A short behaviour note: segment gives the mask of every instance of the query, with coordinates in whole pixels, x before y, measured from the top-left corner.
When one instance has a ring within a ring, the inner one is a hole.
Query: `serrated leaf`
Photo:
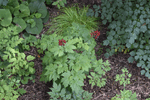
[[[28,57],[27,55],[27,60],[30,61],[35,59],[35,57],[30,55]]]
[[[20,88],[16,90],[22,95],[27,92],[25,91],[27,90],[22,89],[24,88]]]
[[[74,53],[74,51],[72,50],[76,49],[76,46],[72,45],[67,45],[66,43],[65,52]]]
[[[13,58],[8,61],[10,62],[15,62],[16,60],[16,58]]]
[[[3,86],[4,90],[9,91],[10,88],[8,87],[10,86],[4,85]]]
[[[29,72],[33,74],[34,74],[35,70],[34,68],[30,67],[29,68]]]

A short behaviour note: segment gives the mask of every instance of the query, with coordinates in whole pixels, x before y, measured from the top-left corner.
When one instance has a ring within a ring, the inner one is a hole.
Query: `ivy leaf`
[[[103,20],[102,23],[105,25],[107,22],[107,20]]]
[[[135,51],[131,51],[129,54],[132,56],[135,56]]]
[[[134,43],[135,39],[136,38],[132,37],[129,39],[129,42],[130,44]]]
[[[148,58],[148,56],[146,55],[143,56],[144,61],[146,61]]]
[[[144,75],[145,74],[145,70],[141,70],[141,75]]]
[[[127,48],[130,48],[131,46],[130,42],[129,44],[128,42],[126,45]]]
[[[110,56],[109,53],[105,53],[104,56],[107,58]]]
[[[150,78],[150,75],[148,71],[145,73],[146,78],[147,77]]]
[[[30,61],[35,59],[35,57],[30,55],[28,57],[27,55],[27,60]]]
[[[103,45],[107,45],[106,46],[109,44],[109,40],[104,40],[103,43]]]
[[[145,31],[146,33],[147,29],[146,25],[142,26],[141,25],[140,31],[144,33]]]
[[[134,59],[133,57],[129,57],[128,60],[129,63],[133,63]]]

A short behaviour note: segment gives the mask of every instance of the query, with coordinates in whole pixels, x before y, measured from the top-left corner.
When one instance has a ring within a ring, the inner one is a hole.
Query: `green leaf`
[[[145,31],[146,33],[147,29],[146,25],[142,26],[141,25],[140,31],[144,33]]]
[[[19,7],[19,9],[16,9],[14,12],[14,16],[16,17],[20,17],[18,18],[22,17],[20,18],[27,17],[30,15],[30,11],[29,7],[24,4],[20,4]]]
[[[10,9],[0,9],[0,24],[5,27],[10,25],[12,21],[12,16],[10,11],[8,10]]]
[[[65,52],[74,53],[74,51],[72,50],[76,49],[76,46],[72,45],[67,45],[67,44],[66,42],[65,48]]]
[[[52,3],[52,5],[56,5],[60,2],[56,1]]]
[[[27,55],[27,60],[30,61],[35,59],[35,57],[30,55],[28,57]]]
[[[26,23],[22,18],[14,17],[13,22],[16,24],[18,33],[22,32],[27,26]]]
[[[102,23],[105,25],[107,22],[107,20],[103,20]]]
[[[47,9],[45,4],[44,3],[43,1],[41,4],[40,2],[40,7],[39,7],[37,12],[41,14],[42,14],[41,18],[45,18],[47,14]]]
[[[63,79],[61,80],[66,88],[69,84],[69,80],[68,79],[71,75],[70,71],[66,71],[68,72],[65,72],[61,75],[65,78],[61,78]]]
[[[145,55],[143,57],[144,61],[147,61],[148,57],[149,56]]]
[[[104,40],[103,43],[103,45],[107,45],[106,46],[109,44],[109,40]]]
[[[134,59],[133,57],[129,57],[128,60],[129,63],[133,63]]]
[[[145,70],[141,70],[141,75],[144,75],[145,74]]]
[[[13,58],[8,61],[10,62],[14,62],[18,59],[15,58]]]
[[[31,34],[40,34],[40,32],[41,32],[43,28],[43,24],[41,19],[38,19],[34,18],[34,20],[36,23],[36,25],[32,28],[30,24],[27,24],[26,31]]]
[[[35,73],[35,69],[31,67],[29,67],[29,71],[32,75],[33,74]]]
[[[7,85],[3,85],[4,90],[9,91],[10,89]]]
[[[135,37],[131,37],[129,40],[129,43],[132,44],[134,43],[135,39]]]
[[[135,56],[135,51],[131,51],[129,54],[132,56]]]
[[[17,89],[17,91],[22,95],[27,92],[26,91],[26,90],[22,88]]]
[[[150,78],[150,75],[148,70],[145,74],[146,77]]]
[[[127,48],[130,48],[131,46],[130,42],[129,44],[128,42],[126,45]]]

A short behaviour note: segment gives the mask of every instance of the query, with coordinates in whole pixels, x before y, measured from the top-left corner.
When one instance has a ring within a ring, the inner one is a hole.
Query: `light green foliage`
[[[51,23],[49,24],[52,25],[49,30],[49,34],[50,33],[53,31],[55,31],[55,33],[61,34],[66,32],[66,31],[69,25],[70,26],[71,26],[73,22],[83,25],[85,25],[85,27],[91,31],[97,29],[98,27],[97,25],[99,24],[96,22],[96,18],[92,18],[87,16],[86,15],[87,12],[89,7],[88,6],[86,7],[84,6],[83,8],[79,8],[78,5],[74,5],[76,6],[69,7],[62,9],[62,13],[56,17],[54,18],[53,19]]]
[[[87,91],[82,90],[81,89],[79,94],[77,94],[73,92],[73,94],[71,94],[69,90],[68,92],[66,88],[62,88],[60,84],[58,85],[55,83],[53,83],[53,88],[49,88],[53,91],[47,93],[51,96],[50,99],[51,100],[59,100],[57,99],[66,100],[81,100],[82,99],[87,100],[91,100],[92,98],[92,93],[88,93]]]
[[[107,60],[104,64],[102,59],[101,58],[100,60],[99,60],[93,63],[95,64],[94,68],[95,67],[93,71],[95,72],[90,72],[91,76],[89,75],[86,77],[90,78],[89,82],[92,86],[92,87],[96,85],[97,86],[101,88],[101,87],[105,86],[106,82],[106,78],[102,78],[102,76],[104,76],[106,72],[111,70],[112,69],[108,66],[110,65],[108,61]]]
[[[23,37],[25,38],[23,42],[22,40],[21,47],[23,50],[30,50],[30,46],[33,46],[38,45],[38,41],[41,41],[34,36],[27,33],[24,33]]]
[[[101,13],[100,8],[100,6],[94,5],[93,5],[94,10],[93,12],[93,9],[88,9],[87,16],[89,16],[94,17],[92,16],[97,17],[99,16],[99,13]]]
[[[136,93],[133,93],[132,95],[132,91],[128,90],[123,89],[125,90],[121,91],[121,94],[118,95],[117,93],[116,96],[110,99],[113,100],[137,100],[137,98]]]
[[[18,27],[11,26],[13,27],[4,28],[1,30],[0,31],[0,54],[3,54],[4,50],[5,52],[6,47],[10,47],[14,48],[15,47],[22,42],[23,39],[21,38],[19,38],[17,29],[16,28]]]
[[[103,24],[105,24],[108,22],[110,23],[108,27],[108,29],[111,31],[107,32],[107,38],[103,43],[104,45],[108,45],[111,46],[111,50],[109,49],[108,49],[106,54],[104,55],[107,57],[112,56],[116,51],[125,53],[130,52],[131,57],[128,58],[129,63],[133,63],[134,60],[137,61],[137,66],[145,69],[141,70],[141,74],[144,75],[144,73],[146,77],[150,78],[150,72],[149,74],[150,66],[149,62],[150,60],[149,58],[150,52],[149,53],[150,47],[150,40],[149,42],[150,34],[149,28],[150,30],[150,18],[149,13],[150,15],[150,11],[149,7],[150,5],[149,1],[145,0],[134,0],[130,1],[114,0],[102,0],[102,4],[101,9],[102,7],[101,19],[103,20]]]
[[[1,79],[0,83],[0,87],[1,85],[0,90],[0,99],[3,100],[1,99],[10,100],[17,100],[17,99],[20,95],[21,93],[21,96],[24,92],[25,93],[27,92],[23,89],[18,89],[20,85],[20,80],[11,76],[7,71],[1,71],[0,69],[0,81]]]
[[[122,70],[123,74],[119,75],[118,73],[116,76],[116,80],[114,81],[119,81],[120,83],[120,85],[122,85],[122,83],[125,88],[126,84],[130,84],[130,82],[131,74],[127,72],[129,71],[125,68],[123,69]],[[129,78],[127,78],[128,75]],[[125,79],[125,77],[126,77],[126,78]]]
[[[72,23],[72,26],[67,28],[69,30],[66,30],[62,35],[54,34],[56,33],[49,35],[42,35],[42,37],[39,45],[35,46],[41,51],[45,51],[45,56],[41,59],[43,60],[43,64],[44,70],[41,76],[41,81],[46,81],[44,82],[51,81],[55,82],[59,81],[59,85],[60,83],[63,88],[70,88],[70,93],[80,94],[80,91],[83,90],[82,88],[85,77],[86,78],[85,74],[89,72],[89,70],[93,68],[96,73],[95,77],[97,78],[95,80],[97,80],[101,82],[101,79],[98,78],[100,78],[106,73],[102,71],[106,71],[110,70],[109,65],[109,64],[107,61],[106,63],[101,60],[97,61],[95,54],[94,47],[96,47],[90,44],[95,44],[95,40],[91,37],[90,36],[90,30],[89,30],[83,25],[78,24],[76,23]],[[60,46],[59,44],[59,40],[60,40],[63,39],[67,42],[63,45],[65,46]],[[101,87],[105,85],[99,83],[95,85],[97,85],[101,86]]]
[[[32,62],[28,63],[27,61],[29,61],[33,60],[35,57],[31,56],[32,55],[27,56],[27,60],[26,62],[25,56],[26,57],[24,53],[21,53],[17,51],[16,50],[9,47],[7,47],[5,52],[4,50],[4,52],[5,56],[4,54],[2,57],[4,61],[8,61],[9,63],[9,64],[6,68],[7,70],[10,69],[13,75],[14,74],[18,74],[20,76],[29,76],[29,74],[33,74],[35,73],[35,69],[33,68],[34,64],[34,62]]]
[[[67,0],[58,0],[54,2],[53,1],[52,5],[57,5],[57,6],[59,10],[61,6],[64,7],[66,6],[64,4],[68,3],[65,1]]]
[[[119,75],[118,73],[116,76],[116,80],[114,81],[119,81],[121,86],[123,83],[124,89],[124,90],[120,92],[122,93],[118,95],[117,93],[116,96],[110,99],[113,100],[137,100],[136,92],[132,94],[132,91],[128,90],[125,90],[125,88],[126,84],[130,84],[130,80],[131,74],[129,74],[127,69],[125,68],[123,69],[122,70],[123,74]],[[128,75],[129,78],[127,78]]]

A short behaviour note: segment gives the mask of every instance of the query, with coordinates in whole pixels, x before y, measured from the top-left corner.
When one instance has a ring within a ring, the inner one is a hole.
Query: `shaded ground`
[[[106,48],[111,48],[108,46],[103,46],[101,45],[102,41],[106,39],[106,36],[107,26],[100,26],[103,28],[100,30],[101,34],[97,41],[97,44],[95,48],[96,54],[97,59],[101,59],[101,57],[104,61],[108,60],[111,65],[110,64],[111,70],[105,74],[108,78],[107,77],[107,82],[105,86],[101,88],[99,88],[96,86],[94,86],[92,90],[91,85],[88,84],[88,79],[85,80],[85,85],[83,88],[83,89],[88,91],[95,94],[93,94],[93,99],[91,100],[109,100],[117,94],[119,94],[121,89],[122,90],[123,90],[123,86],[120,86],[118,82],[115,82],[115,78],[116,74],[122,74],[121,68],[126,67],[128,70],[132,75],[131,79],[130,80],[131,82],[132,83],[126,86],[126,90],[132,90],[132,92],[136,92],[138,100],[145,100],[145,99],[150,97],[149,95],[150,93],[150,79],[144,76],[141,76],[140,71],[142,69],[136,66],[136,62],[130,64],[127,60],[130,55],[121,53],[115,54],[107,59],[103,56],[106,52]],[[35,74],[36,78],[35,79],[35,83],[34,83],[31,81],[28,82],[28,84],[22,85],[20,87],[25,89],[28,92],[24,94],[25,95],[19,97],[18,100],[49,100],[49,95],[46,93],[50,91],[49,89],[52,85],[50,82],[48,83],[41,82],[39,81],[41,73],[42,73],[42,62],[38,56],[37,56],[35,60],[34,59],[35,64],[34,68],[36,69],[36,73]],[[68,4],[85,2],[85,4],[91,4],[95,3],[100,4],[100,1],[100,0],[91,0],[93,2],[90,2],[90,0],[75,0],[72,1],[70,0],[70,2],[68,2]],[[52,8],[48,8],[52,17],[57,15],[59,11],[56,7]],[[25,54],[29,54],[31,55],[35,54],[38,55],[36,49],[37,48],[31,48],[31,50],[30,51],[26,51]],[[98,55],[99,49],[100,48],[102,48],[103,53],[99,54]],[[43,34],[46,30],[45,28],[41,34]],[[95,2],[98,1],[99,1],[99,2]]]

